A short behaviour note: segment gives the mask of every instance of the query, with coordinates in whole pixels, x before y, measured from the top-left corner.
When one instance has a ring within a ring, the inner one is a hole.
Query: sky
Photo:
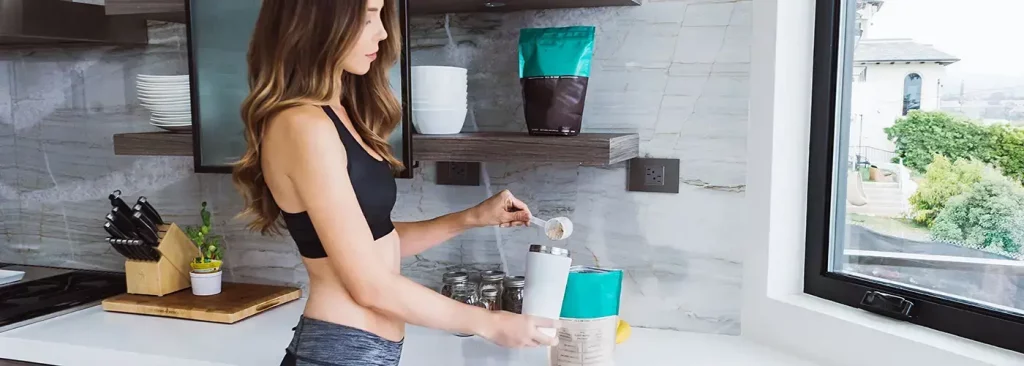
[[[872,20],[873,24],[866,35],[871,38],[910,38],[921,43],[931,44],[940,50],[961,58],[960,62],[950,65],[947,69],[948,73],[988,74],[1008,76],[1024,76],[1024,0],[885,0],[884,5]]]

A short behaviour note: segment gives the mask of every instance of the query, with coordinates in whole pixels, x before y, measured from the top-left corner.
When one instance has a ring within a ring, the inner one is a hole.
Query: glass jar
[[[493,288],[487,288],[481,290],[481,296],[479,302],[480,306],[488,310],[494,311],[501,310],[499,294],[497,289]]]
[[[461,283],[466,285],[468,282],[469,275],[467,272],[459,271],[448,272],[442,275],[442,285],[439,292],[444,296],[451,298],[453,294],[453,287],[457,284]]]
[[[525,278],[524,276],[513,276],[504,278],[503,287],[504,291],[502,292],[501,299],[501,309],[505,311],[521,314],[524,296]]]
[[[453,300],[461,302],[465,304],[476,306],[481,306],[479,299],[473,286],[467,282],[459,282],[452,285],[452,295],[450,296]],[[473,336],[471,334],[455,333],[456,336],[465,337]]]
[[[484,289],[492,288],[498,290],[498,296],[500,297],[503,288],[502,283],[505,276],[505,272],[496,270],[490,270],[488,271],[484,271],[480,273],[480,290],[481,294]]]

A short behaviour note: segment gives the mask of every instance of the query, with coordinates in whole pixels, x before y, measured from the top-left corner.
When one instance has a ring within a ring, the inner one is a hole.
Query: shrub
[[[917,190],[909,199],[913,212],[912,219],[916,222],[930,227],[949,200],[953,197],[959,195],[981,180],[985,166],[981,162],[965,160],[958,160],[953,164],[945,157],[937,154],[927,166],[923,181]]]
[[[996,158],[996,162],[1006,176],[1019,182],[1024,182],[1024,130],[1004,125],[997,125],[989,128],[995,136],[994,154]]]
[[[953,161],[964,159],[993,163],[995,158],[996,137],[991,129],[972,122],[966,119],[938,111],[924,112],[915,110],[895,122],[893,126],[885,129],[887,136],[895,145],[897,158],[902,158],[905,166],[919,172],[924,172],[935,155],[942,155]]]
[[[1021,246],[1024,242],[1024,191],[1018,183],[1003,176],[993,169],[986,169],[980,180],[964,192],[950,199],[935,219],[931,229],[931,235],[933,240],[958,244],[1015,257],[1019,256]]]

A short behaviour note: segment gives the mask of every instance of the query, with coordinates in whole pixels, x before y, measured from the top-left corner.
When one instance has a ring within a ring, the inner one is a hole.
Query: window
[[[1009,14],[1024,12],[1024,5],[996,0],[972,1],[972,15],[966,15],[955,2],[934,3],[929,0],[906,0],[883,5],[876,14],[892,13],[871,20],[870,38],[857,37],[863,17],[854,16],[869,0],[818,0],[816,9],[804,291],[808,294],[1018,352],[1024,352],[1024,182],[1024,129],[1009,108],[1000,115],[1002,122],[980,119],[994,98],[1001,104],[1014,104],[1013,90],[1024,86],[1024,74],[1013,60],[1011,43],[1021,34],[1010,29]],[[853,88],[855,59],[880,61],[872,75],[893,75],[890,83],[879,81],[870,89]],[[954,90],[926,90],[919,73],[907,70],[911,63],[923,73],[963,79]],[[895,152],[862,163],[860,141],[888,141]],[[948,93],[964,100],[956,106],[966,111],[977,109],[979,114],[945,112],[939,98]],[[982,83],[969,78],[986,73],[1002,81]],[[854,122],[854,113],[867,107],[853,103],[865,103],[873,112]],[[935,32],[951,23],[965,25],[954,32]],[[921,95],[935,95],[936,104],[922,103]],[[991,39],[983,45],[962,40]],[[916,10],[924,5],[930,9],[927,15]],[[906,116],[911,108],[923,111]],[[902,88],[903,101],[896,100]]]
[[[903,110],[902,115],[906,115],[911,110],[920,110],[921,106],[921,102],[922,80],[920,75],[916,73],[911,73],[904,78],[903,95]]]

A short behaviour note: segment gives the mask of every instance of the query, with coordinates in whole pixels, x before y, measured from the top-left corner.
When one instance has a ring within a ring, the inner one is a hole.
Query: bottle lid
[[[525,287],[525,276],[511,276],[504,279],[504,287],[508,288]]]
[[[480,272],[481,279],[485,281],[498,281],[502,280],[505,276],[505,272],[497,270],[489,270]]]
[[[443,283],[449,283],[464,282],[468,281],[469,273],[462,271],[454,271],[448,272],[443,274],[442,279]]]
[[[571,255],[568,249],[557,247],[541,245],[537,244],[534,244],[529,246],[529,252],[534,252],[554,255],[568,257]]]

